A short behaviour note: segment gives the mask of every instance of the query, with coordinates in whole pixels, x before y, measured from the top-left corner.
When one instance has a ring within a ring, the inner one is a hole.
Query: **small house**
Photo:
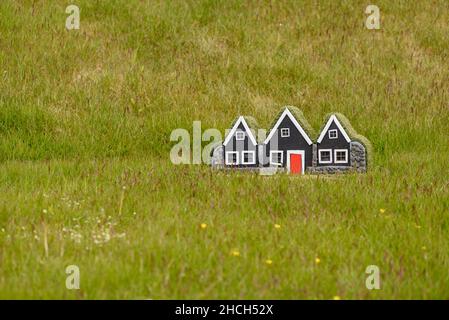
[[[310,136],[313,136],[313,131],[300,110],[294,107],[288,106],[283,108],[276,118],[272,127],[268,135],[263,144],[264,166],[276,166],[283,167],[289,172],[303,174],[307,168],[312,166],[313,150],[313,142]]]
[[[239,116],[234,123],[228,134],[227,134],[223,143],[223,158],[225,167],[237,167],[242,168],[255,167],[259,167],[258,152],[258,145],[256,137],[257,137],[256,133],[257,125],[256,121],[251,117],[243,116]]]
[[[317,166],[327,166],[331,165],[338,166],[350,166],[350,145],[351,139],[339,120],[336,114],[332,114],[328,119],[317,140],[317,145],[318,159]]]
[[[334,113],[329,115],[325,124],[320,133],[316,142],[316,164],[313,171],[318,172],[325,172],[330,173],[354,170],[361,172],[366,171],[368,157],[367,153],[370,148],[370,143],[366,138],[358,134],[352,127],[348,119],[344,116],[338,113]]]

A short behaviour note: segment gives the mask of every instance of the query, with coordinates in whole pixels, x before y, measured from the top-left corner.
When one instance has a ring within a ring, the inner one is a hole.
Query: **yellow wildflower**
[[[232,255],[238,257],[236,256],[240,256],[240,252],[236,250],[233,250],[231,253]]]

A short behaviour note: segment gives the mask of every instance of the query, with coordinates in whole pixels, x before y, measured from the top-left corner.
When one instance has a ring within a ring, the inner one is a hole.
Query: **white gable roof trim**
[[[340,131],[343,135],[345,139],[348,143],[352,141],[341,124],[338,119],[335,115],[332,115],[328,120],[317,141],[317,143],[321,143],[321,142],[329,128],[333,121],[335,123]]]
[[[257,142],[252,132],[243,116],[240,116],[227,136],[223,144],[223,145],[227,145],[235,133],[240,124],[242,123],[247,133],[249,138],[254,145],[257,145]]]
[[[264,144],[267,144],[273,136],[274,134],[285,117],[288,116],[300,133],[309,145],[313,143],[309,136],[307,134],[287,107],[286,107],[284,111],[274,126],[271,130],[268,136],[264,142]]]

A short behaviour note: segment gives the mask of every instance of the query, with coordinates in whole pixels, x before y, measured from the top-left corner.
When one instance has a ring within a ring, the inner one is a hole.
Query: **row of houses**
[[[300,110],[294,107],[289,106],[283,108],[279,113],[266,137],[257,137],[258,129],[256,121],[251,117],[241,116],[236,119],[221,145],[214,149],[212,159],[212,166],[222,168],[236,168],[247,169],[263,167],[274,167],[283,168],[288,172],[302,174],[306,172],[317,173],[330,173],[354,170],[360,172],[365,172],[367,168],[368,148],[369,142],[365,137],[358,135],[344,116],[337,113],[329,115],[317,138],[312,129]]]

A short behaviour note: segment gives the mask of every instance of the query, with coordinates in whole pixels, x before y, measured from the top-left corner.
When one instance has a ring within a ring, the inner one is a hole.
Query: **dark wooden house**
[[[239,116],[234,123],[231,129],[227,135],[223,143],[223,151],[224,167],[259,167],[258,152],[258,147],[256,131],[256,121],[250,117]]]
[[[351,139],[341,122],[338,118],[337,114],[331,114],[328,119],[317,140],[317,167],[326,166],[350,166]]]
[[[313,148],[313,142],[310,137],[312,129],[303,116],[301,111],[294,107],[285,107],[279,114],[276,120],[263,144],[263,166],[277,166],[286,168],[288,172],[303,174],[308,167],[312,166]]]

